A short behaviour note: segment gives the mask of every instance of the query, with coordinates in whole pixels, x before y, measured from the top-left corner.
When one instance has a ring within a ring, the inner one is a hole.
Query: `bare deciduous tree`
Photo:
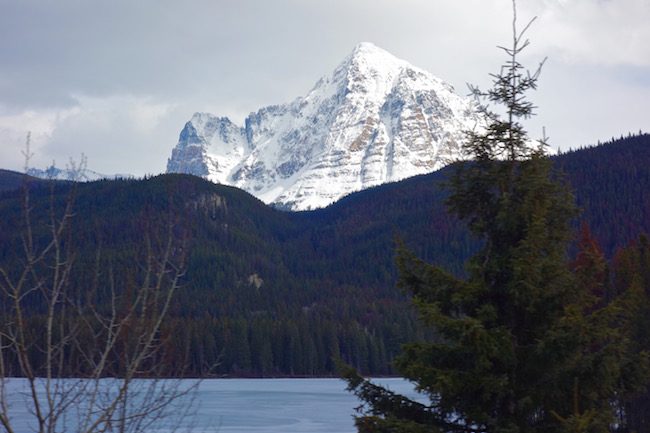
[[[67,432],[146,432],[156,423],[164,423],[167,429],[173,427],[191,409],[192,395],[199,383],[161,378],[161,374],[169,374],[169,366],[164,365],[164,324],[184,270],[187,247],[184,236],[170,213],[163,225],[151,224],[143,232],[143,255],[134,267],[136,275],[129,277],[129,287],[123,287],[125,279],[108,269],[98,248],[93,268],[81,270],[92,273],[92,284],[81,287],[73,281],[78,261],[73,248],[75,233],[75,185],[71,186],[62,206],[55,198],[54,191],[50,192],[46,230],[41,218],[35,218],[29,185],[25,184],[22,195],[22,248],[19,265],[0,269],[0,425],[7,433],[18,433],[27,411],[29,429],[42,433]],[[27,166],[30,158],[28,136],[25,157]],[[78,172],[84,169],[83,161],[72,168]]]

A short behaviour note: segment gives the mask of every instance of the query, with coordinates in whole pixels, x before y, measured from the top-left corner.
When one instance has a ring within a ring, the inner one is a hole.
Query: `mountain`
[[[352,192],[436,170],[459,156],[463,132],[476,126],[479,122],[471,101],[454,93],[452,86],[421,69],[417,68],[370,43],[360,43],[332,73],[319,80],[306,96],[297,98],[291,103],[266,107],[250,114],[241,127],[227,118],[205,113],[196,113],[183,129],[167,165],[167,173],[188,173],[206,178],[214,182],[236,186],[249,192],[267,203],[273,203],[296,211],[323,207]]]
[[[26,179],[25,174],[9,170],[0,169],[0,192],[5,191],[9,191],[17,189],[21,187]],[[26,177],[29,178],[29,176]]]
[[[81,181],[93,181],[103,179],[130,178],[134,176],[121,174],[111,175],[102,174],[86,168],[68,168],[62,169],[54,166],[50,166],[44,169],[34,168],[30,168],[26,171],[28,175],[36,178],[48,180],[49,179],[58,180]]]
[[[479,247],[461,222],[445,211],[446,191],[440,187],[453,171],[454,166],[351,194],[326,208],[307,212],[284,212],[273,208],[240,189],[211,183],[193,176],[172,174],[141,180],[105,180],[77,184],[73,235],[76,261],[73,285],[91,285],[97,248],[114,269],[118,288],[120,278],[127,279],[143,242],[143,231],[171,213],[191,232],[189,263],[169,321],[170,340],[178,347],[179,365],[187,361],[190,374],[205,373],[204,367],[218,361],[217,374],[277,376],[337,374],[331,358],[339,358],[369,374],[391,374],[390,360],[399,352],[401,343],[423,337],[423,331],[402,293],[395,287],[396,273],[394,258],[396,236],[426,262],[433,262],[458,275],[463,273],[463,262]],[[573,187],[581,213],[575,224],[586,221],[608,257],[615,257],[617,250],[650,229],[650,134],[621,138],[605,144],[555,156],[553,162],[565,171],[565,178]],[[0,267],[19,269],[22,246],[20,214],[21,190],[0,192]],[[31,198],[34,221],[41,221],[34,238],[48,238],[50,188],[34,188]],[[54,193],[62,201],[72,184],[57,181]],[[7,184],[15,174],[0,171],[0,185]],[[109,273],[108,266],[101,269],[103,278]]]
[[[0,169],[0,193],[7,191],[13,191],[21,189],[23,186],[28,185],[31,189],[43,188],[47,188],[51,186],[51,180],[58,184],[70,182],[66,179],[62,179],[44,176],[34,176],[32,175],[5,169]],[[27,171],[31,173],[31,169]]]

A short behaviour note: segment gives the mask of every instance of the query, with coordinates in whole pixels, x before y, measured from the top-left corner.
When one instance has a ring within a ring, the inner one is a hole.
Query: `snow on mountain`
[[[67,169],[58,168],[54,166],[50,166],[44,169],[30,168],[27,170],[26,174],[38,178],[52,180],[62,180],[79,181],[84,182],[104,179],[130,178],[134,176],[124,174],[108,175],[102,174],[86,168],[75,169],[65,168]]]
[[[274,203],[296,210],[301,210],[323,207],[354,191],[436,170],[461,154],[460,146],[465,132],[480,123],[471,101],[456,94],[451,86],[424,70],[417,68],[370,43],[361,43],[331,74],[319,80],[307,95],[287,104],[265,107],[247,117],[243,126],[236,125],[227,118],[197,112],[183,129],[168,161],[167,172],[191,173],[216,182],[240,187],[268,203]]]

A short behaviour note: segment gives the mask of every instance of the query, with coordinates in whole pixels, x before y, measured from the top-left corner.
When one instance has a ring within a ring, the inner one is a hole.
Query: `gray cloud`
[[[0,167],[20,168],[20,151],[27,130],[33,131],[36,165],[85,153],[92,169],[105,173],[124,172],[139,174],[161,171],[181,128],[194,111],[209,111],[241,120],[249,112],[264,105],[285,102],[305,93],[321,75],[328,73],[358,42],[368,40],[454,84],[461,94],[467,82],[489,85],[488,73],[497,70],[503,56],[494,46],[509,43],[510,0],[312,0],[136,1],[94,1],[60,0],[56,2],[0,0]],[[535,100],[541,108],[530,129],[534,136],[541,134],[541,124],[546,126],[556,146],[573,147],[630,131],[650,130],[650,121],[644,113],[643,101],[650,100],[650,25],[650,3],[645,0],[520,0],[521,16],[540,16],[530,34],[533,43],[524,60],[531,63],[550,55]]]

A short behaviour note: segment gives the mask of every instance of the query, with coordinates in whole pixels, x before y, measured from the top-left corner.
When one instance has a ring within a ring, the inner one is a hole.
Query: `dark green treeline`
[[[77,254],[71,282],[81,293],[93,283],[96,252],[101,251],[100,282],[114,276],[124,291],[139,281],[137,262],[143,258],[142,233],[156,231],[171,214],[178,227],[189,234],[190,260],[162,339],[171,349],[167,355],[174,364],[186,366],[183,374],[196,375],[208,373],[245,376],[306,375],[336,375],[333,359],[338,357],[367,374],[393,374],[390,364],[403,342],[427,338],[403,294],[394,288],[397,275],[394,263],[395,240],[397,236],[419,257],[447,268],[457,275],[463,274],[463,262],[479,247],[460,222],[444,210],[444,192],[439,186],[450,170],[433,173],[354,194],[321,211],[293,213],[277,211],[238,189],[208,183],[192,176],[168,175],[141,180],[101,181],[78,185],[75,201],[74,229],[68,241]],[[554,157],[576,192],[577,204],[608,259],[642,232],[650,232],[650,135],[636,135]],[[0,194],[0,260],[8,269],[18,269],[20,261],[20,190]],[[40,223],[36,236],[45,240],[51,189],[36,182],[31,185],[36,222]],[[59,184],[54,189],[55,204],[61,206],[71,185]],[[32,319],[38,320],[40,305],[31,305]]]

